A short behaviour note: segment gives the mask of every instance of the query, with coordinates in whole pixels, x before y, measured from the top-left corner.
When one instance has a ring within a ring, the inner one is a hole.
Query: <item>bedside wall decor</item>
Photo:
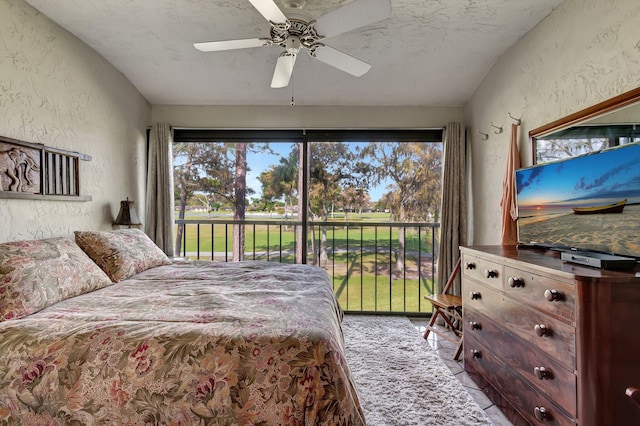
[[[0,136],[0,198],[37,199],[71,201],[90,201],[92,196],[80,195],[79,174],[79,160],[90,161],[91,157],[80,153],[62,150],[39,144],[35,144]]]

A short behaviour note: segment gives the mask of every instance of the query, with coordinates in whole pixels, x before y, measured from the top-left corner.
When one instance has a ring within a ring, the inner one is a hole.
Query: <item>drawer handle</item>
[[[535,406],[534,410],[534,414],[537,420],[543,422],[551,419],[545,407],[542,406],[540,407]]]
[[[634,387],[627,387],[625,391],[625,395],[629,397],[634,403],[640,405],[640,388]]]
[[[547,301],[551,302],[556,301],[560,301],[564,299],[562,293],[554,289],[549,289],[545,290],[544,295]]]
[[[549,380],[553,379],[553,377],[551,373],[544,367],[535,367],[534,370],[534,375],[540,380]]]
[[[481,325],[478,323],[474,321],[470,321],[469,324],[472,330],[481,330]]]
[[[508,281],[511,288],[519,287],[523,287],[525,286],[525,282],[523,278],[515,277],[510,277]]]
[[[535,333],[540,337],[550,336],[551,332],[551,330],[543,324],[535,324],[534,329]]]
[[[476,269],[476,264],[472,262],[466,262],[465,264],[465,268],[468,270],[472,270]]]
[[[480,351],[475,349],[471,349],[470,352],[472,358],[481,358],[481,353]]]
[[[487,269],[484,271],[486,279],[487,278],[497,278],[498,276],[498,271],[493,269]]]
[[[481,298],[481,294],[480,292],[472,291],[471,293],[470,291],[470,296],[471,300],[479,300]]]

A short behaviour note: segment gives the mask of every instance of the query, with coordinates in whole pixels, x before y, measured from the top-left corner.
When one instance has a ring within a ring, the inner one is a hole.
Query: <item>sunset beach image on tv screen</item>
[[[640,143],[634,143],[578,157],[519,170],[515,172],[518,213],[518,237],[520,242],[573,247],[578,249],[640,257]]]

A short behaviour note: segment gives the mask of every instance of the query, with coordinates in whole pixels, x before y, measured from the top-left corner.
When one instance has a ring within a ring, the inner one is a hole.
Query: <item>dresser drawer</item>
[[[462,296],[465,315],[468,309],[475,310],[503,327],[505,333],[514,333],[534,347],[544,352],[572,371],[576,369],[575,358],[575,328],[542,312],[530,308],[508,297],[504,293],[482,284],[469,280],[464,280]]]
[[[575,425],[574,419],[551,401],[526,383],[510,368],[498,360],[487,347],[481,343],[472,335],[464,335],[464,349],[465,353],[464,362],[465,369],[473,378],[475,374],[479,374],[490,383],[500,393],[507,399],[522,416],[532,424],[559,425]]]
[[[505,332],[505,327],[491,320],[474,309],[466,306],[463,325],[465,339],[471,337],[492,350],[502,361],[541,394],[553,401],[574,418],[577,414],[576,376],[573,371],[566,368],[544,353],[534,348],[528,343],[513,334]]]
[[[640,425],[640,410],[630,402],[623,390],[640,382],[640,365],[636,356],[640,351],[640,339],[636,338],[633,329],[640,321],[640,264],[629,270],[612,270],[569,264],[562,260],[559,251],[522,248],[510,245],[460,247],[463,258],[476,261],[477,272],[467,271],[462,274],[463,318],[465,369],[499,408],[516,424],[541,424],[534,417],[532,403],[543,405],[550,410],[555,423],[563,424],[576,419],[580,426]],[[502,265],[501,288],[487,281],[479,269],[492,262]],[[535,366],[545,368],[553,374],[553,380],[537,380]],[[480,351],[481,358],[472,358],[471,348]],[[545,293],[556,300],[547,303]],[[539,402],[538,398],[543,398],[551,404],[547,407],[547,402]],[[480,259],[491,260],[482,265]],[[474,330],[469,323],[477,323]]]
[[[503,285],[502,277],[504,268],[501,264],[489,261],[485,259],[471,255],[463,254],[462,263],[462,269],[463,277],[465,276],[484,283],[497,289],[502,289]]]
[[[574,285],[538,275],[534,273],[509,267],[505,267],[504,272],[504,288],[509,297],[522,302],[542,311],[546,312],[558,318],[567,320],[570,324],[574,325],[575,317],[575,289]]]

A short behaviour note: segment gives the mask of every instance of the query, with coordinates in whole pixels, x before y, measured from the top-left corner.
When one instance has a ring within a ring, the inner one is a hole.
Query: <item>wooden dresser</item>
[[[623,271],[604,270],[562,262],[557,252],[502,246],[476,246],[462,248],[462,271],[464,351],[464,368],[514,424],[535,424],[597,426],[640,425],[640,408],[624,394],[629,386],[640,386],[640,268]]]

